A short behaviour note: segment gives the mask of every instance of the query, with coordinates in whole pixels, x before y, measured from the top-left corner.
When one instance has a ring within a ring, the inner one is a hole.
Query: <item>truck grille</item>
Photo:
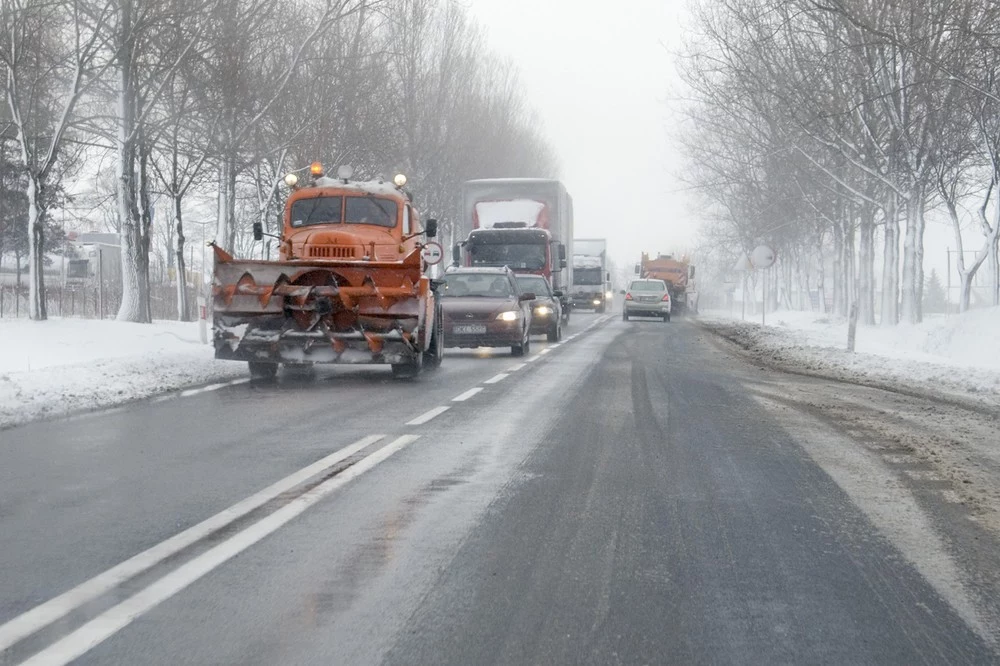
[[[355,248],[347,246],[328,246],[310,246],[308,250],[308,256],[312,258],[327,258],[350,259],[355,258]]]

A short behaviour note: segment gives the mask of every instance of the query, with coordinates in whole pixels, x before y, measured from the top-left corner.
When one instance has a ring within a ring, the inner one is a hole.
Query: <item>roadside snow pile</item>
[[[806,312],[781,312],[769,314],[766,329],[758,323],[736,320],[713,313],[700,318],[700,324],[744,348],[757,360],[797,372],[826,376],[857,383],[936,396],[948,395],[996,407],[1000,403],[1000,307],[972,311],[962,315],[933,317],[918,325],[902,325],[895,327],[858,327],[855,355],[846,352],[847,324],[844,320]]]
[[[122,323],[111,321],[54,318],[45,322],[16,319],[0,319],[0,429],[37,419],[115,405],[169,391],[244,375],[246,371],[244,364],[215,361],[211,346],[200,343],[197,323],[157,322],[151,325]]]

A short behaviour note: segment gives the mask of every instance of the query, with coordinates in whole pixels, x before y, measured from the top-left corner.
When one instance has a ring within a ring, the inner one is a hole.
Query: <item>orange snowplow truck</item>
[[[213,244],[216,263],[213,280],[213,315],[215,356],[219,359],[247,361],[252,378],[273,379],[280,365],[309,365],[321,363],[390,364],[395,377],[409,378],[440,364],[443,347],[440,307],[424,256],[440,259],[440,246],[425,241],[436,234],[436,220],[422,224],[405,188],[406,178],[398,174],[392,183],[351,181],[351,168],[340,167],[336,178],[325,177],[321,164],[311,164],[312,183],[301,187],[295,172],[287,175],[284,182],[292,189],[285,206],[281,233],[278,260],[238,260]],[[254,228],[255,240],[267,236],[259,222]]]
[[[673,313],[688,312],[692,314],[697,314],[697,292],[694,281],[695,273],[695,267],[691,265],[690,261],[685,255],[677,259],[670,255],[659,255],[652,260],[647,253],[642,253],[641,262],[636,271],[642,278],[660,279],[666,282],[671,297]]]

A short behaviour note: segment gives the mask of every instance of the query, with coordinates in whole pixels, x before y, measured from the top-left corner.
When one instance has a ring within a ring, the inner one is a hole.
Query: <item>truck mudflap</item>
[[[277,262],[263,261],[237,261],[217,248],[213,292],[213,313],[215,357],[220,359],[293,364],[337,363],[415,365],[428,347],[429,330],[434,316],[430,279],[422,275],[419,251],[407,256],[402,262],[350,262],[322,260]]]

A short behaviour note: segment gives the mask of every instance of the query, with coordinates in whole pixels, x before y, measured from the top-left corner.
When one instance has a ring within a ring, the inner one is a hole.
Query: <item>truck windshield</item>
[[[290,216],[292,227],[299,227],[320,224],[340,224],[342,220],[342,204],[343,198],[339,196],[324,196],[297,200],[292,204]]]
[[[398,207],[395,201],[375,197],[351,196],[346,198],[346,206],[343,196],[325,196],[298,200],[293,203],[291,209],[291,226],[296,227],[323,224],[368,224],[391,228],[396,227]]]
[[[391,228],[396,226],[398,208],[395,201],[373,197],[359,197],[353,196],[347,198],[345,209],[345,223],[350,224],[371,224]]]
[[[540,270],[546,267],[546,245],[538,244],[477,244],[470,247],[472,266],[502,266],[506,265],[513,269]]]
[[[602,273],[602,269],[598,268],[574,268],[573,275],[573,285],[583,285],[587,286],[603,284]]]

